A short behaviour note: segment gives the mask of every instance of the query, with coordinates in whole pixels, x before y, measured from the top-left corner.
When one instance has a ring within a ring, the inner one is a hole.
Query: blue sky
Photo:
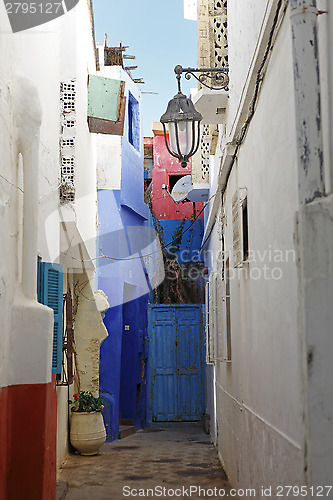
[[[96,37],[96,42],[104,42],[104,34],[108,34],[108,46],[119,46],[120,42],[129,47],[126,54],[137,56],[135,60],[126,60],[126,64],[139,66],[132,73],[134,78],[142,78],[145,84],[139,86],[142,92],[156,92],[157,94],[142,94],[143,106],[142,115],[144,136],[152,136],[151,125],[153,121],[159,121],[161,115],[165,112],[168,101],[177,93],[177,84],[173,69],[177,65],[196,67],[197,37],[197,22],[184,19],[184,11],[183,0],[124,0],[120,1],[104,0],[93,0]],[[182,91],[188,95],[191,87],[196,88],[196,82],[193,78],[187,82],[182,76]]]

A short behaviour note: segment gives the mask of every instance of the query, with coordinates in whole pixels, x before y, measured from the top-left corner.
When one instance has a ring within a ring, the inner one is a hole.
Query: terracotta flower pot
[[[106,433],[102,415],[101,412],[73,412],[71,417],[70,440],[72,445],[83,455],[93,455],[97,454],[100,448],[104,443],[106,439]]]

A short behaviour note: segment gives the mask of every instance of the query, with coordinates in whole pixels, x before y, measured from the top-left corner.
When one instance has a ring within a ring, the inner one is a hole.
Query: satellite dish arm
[[[165,184],[163,184],[162,187],[162,189],[164,189],[175,204],[179,204],[180,202],[181,201],[176,201],[172,196],[168,189],[168,186]]]

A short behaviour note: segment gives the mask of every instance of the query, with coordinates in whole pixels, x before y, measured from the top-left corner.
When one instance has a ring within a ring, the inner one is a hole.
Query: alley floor
[[[230,486],[218,459],[215,447],[211,443],[209,438],[198,424],[179,423],[154,425],[136,434],[103,446],[97,456],[83,456],[71,454],[63,466],[58,478],[58,482],[67,484],[69,489],[64,500],[114,500],[137,497],[144,498],[189,498],[193,499],[208,498],[238,497],[230,494]]]

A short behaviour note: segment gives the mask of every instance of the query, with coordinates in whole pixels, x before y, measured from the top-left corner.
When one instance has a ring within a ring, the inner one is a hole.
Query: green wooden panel
[[[121,81],[93,75],[89,75],[88,94],[88,116],[116,122],[118,117],[118,105],[121,86]]]

